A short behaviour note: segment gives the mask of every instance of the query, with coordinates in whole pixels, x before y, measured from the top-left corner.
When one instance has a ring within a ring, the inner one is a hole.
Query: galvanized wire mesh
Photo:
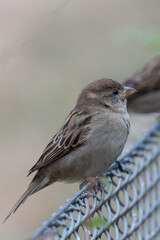
[[[66,201],[66,205],[61,207],[58,212],[53,214],[49,220],[43,223],[41,227],[33,234],[32,239],[53,239],[57,240],[62,239],[86,239],[94,240],[95,239],[121,240],[126,239],[131,240],[135,239],[152,240],[156,240],[160,239],[160,119],[145,136],[127,153],[121,158],[119,160],[121,167],[125,166],[130,171],[124,172],[117,168],[117,163],[113,164],[110,170],[105,173],[105,179],[100,185],[98,195],[94,194],[89,197],[86,185],[70,199]]]

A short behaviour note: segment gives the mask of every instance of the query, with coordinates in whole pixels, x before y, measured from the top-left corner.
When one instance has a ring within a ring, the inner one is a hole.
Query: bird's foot
[[[122,172],[129,174],[132,171],[127,167],[128,165],[128,163],[132,163],[132,160],[131,159],[127,159],[124,161],[116,160],[111,166],[106,173],[107,176],[114,176],[114,175],[118,177],[121,177],[122,176],[121,173]],[[116,170],[121,170],[119,171]]]
[[[98,192],[98,183],[97,178],[92,177],[89,177],[85,178],[85,179],[80,185],[80,189],[85,185],[89,183],[90,183],[88,187],[87,188],[88,192],[92,194],[93,192],[97,194]]]
[[[119,171],[129,174],[130,173],[130,169],[127,167],[125,162],[121,162],[117,160],[116,162],[118,170],[119,169],[121,170]]]

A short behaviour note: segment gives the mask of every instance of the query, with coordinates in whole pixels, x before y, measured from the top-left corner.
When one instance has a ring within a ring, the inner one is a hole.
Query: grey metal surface
[[[58,212],[53,214],[50,219],[43,223],[41,227],[34,233],[31,239],[53,239],[57,240],[62,239],[76,239],[78,240],[83,239],[87,240],[88,239],[94,240],[95,239],[122,240],[126,239],[131,240],[135,239],[146,240],[160,240],[160,119],[145,136],[127,153],[118,160],[129,169],[128,173],[122,171],[117,168],[117,164],[113,164],[112,169],[105,173],[106,177],[102,179],[105,186],[100,185],[98,194],[88,197],[87,189],[87,185],[83,187],[80,191],[76,193],[72,199],[67,200],[65,206],[61,206]]]

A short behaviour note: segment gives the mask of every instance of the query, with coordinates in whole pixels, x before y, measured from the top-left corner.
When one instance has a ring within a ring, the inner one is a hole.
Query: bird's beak
[[[131,95],[136,92],[136,89],[130,87],[124,86],[124,91],[122,93],[123,98],[127,98]]]

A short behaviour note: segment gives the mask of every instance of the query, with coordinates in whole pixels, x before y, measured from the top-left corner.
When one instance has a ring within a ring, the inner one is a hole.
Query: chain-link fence
[[[127,153],[121,158],[119,160],[121,164],[121,168],[125,167],[129,171],[122,171],[116,166],[119,164],[114,164],[111,168],[100,181],[99,191],[97,195],[95,194],[89,196],[86,190],[88,185],[85,185],[80,191],[75,194],[73,198],[66,201],[66,205],[61,207],[58,212],[53,214],[49,220],[43,223],[41,227],[33,234],[32,239],[46,239],[48,240],[53,239],[57,240],[62,239],[86,239],[94,239],[121,240],[126,239],[131,240],[135,239],[142,240],[160,240],[160,120],[159,120],[146,135]]]

